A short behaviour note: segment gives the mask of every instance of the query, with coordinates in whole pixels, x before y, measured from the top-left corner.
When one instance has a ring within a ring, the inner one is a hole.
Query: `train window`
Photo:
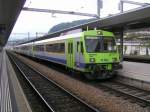
[[[52,46],[53,48],[52,44],[48,44],[47,46],[46,44],[46,51],[48,52],[52,52]]]
[[[79,42],[77,42],[77,52],[79,52]]]
[[[44,51],[44,45],[40,45],[40,50],[43,51]]]
[[[57,44],[53,44],[53,52],[58,52],[58,45]]]
[[[34,44],[33,49],[33,51],[36,51],[36,46]]]
[[[44,51],[44,45],[37,45],[35,46],[34,46],[36,51]]]
[[[83,42],[81,42],[81,53],[85,52],[84,51],[83,46]]]
[[[68,43],[68,53],[70,53],[70,43]]]
[[[72,45],[72,49],[71,47],[72,51],[72,55],[73,53],[73,42]]]
[[[69,52],[71,55],[71,43],[69,43],[70,47],[69,45]]]
[[[29,46],[22,46],[21,49],[24,50],[29,50]]]
[[[60,52],[65,52],[65,44],[64,43],[60,43]]]
[[[74,53],[72,52],[73,50],[73,45],[74,44],[70,43],[70,54]]]
[[[73,53],[73,43],[68,43],[68,53],[71,54]]]
[[[55,44],[50,44],[46,45],[46,51],[49,52],[63,53],[65,52],[65,44],[63,43],[57,43]]]

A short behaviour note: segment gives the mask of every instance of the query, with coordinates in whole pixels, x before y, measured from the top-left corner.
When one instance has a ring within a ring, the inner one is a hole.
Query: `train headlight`
[[[90,62],[95,62],[95,58],[90,58]]]

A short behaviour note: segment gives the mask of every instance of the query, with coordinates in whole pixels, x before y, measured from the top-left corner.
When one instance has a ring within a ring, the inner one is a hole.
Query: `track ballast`
[[[129,85],[114,81],[108,81],[110,82],[98,83],[92,83],[90,84],[98,88],[100,87],[101,89],[101,87],[107,91],[111,91],[111,92],[113,91],[119,95],[119,94],[124,96],[129,98],[125,98],[131,100],[132,100],[132,103],[134,99],[134,103],[138,103],[139,104],[143,107],[149,107],[150,105],[150,92],[148,91],[143,90]],[[130,98],[132,99],[129,99]]]
[[[12,58],[18,68],[21,72],[22,74],[29,83],[33,88],[39,96],[47,106],[50,110],[50,111],[55,112],[97,112],[100,110],[98,110],[84,102],[84,101],[75,96],[60,86],[51,80],[48,79],[43,75],[34,69],[25,64],[15,57],[11,55]]]

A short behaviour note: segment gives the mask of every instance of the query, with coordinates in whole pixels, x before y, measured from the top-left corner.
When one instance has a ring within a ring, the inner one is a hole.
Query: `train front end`
[[[115,74],[117,70],[122,68],[120,61],[118,49],[115,41],[115,37],[113,33],[105,31],[99,30],[92,30],[90,31],[85,31],[84,34],[84,46],[85,50],[84,55],[85,63],[85,76],[89,79],[105,79],[112,78]]]

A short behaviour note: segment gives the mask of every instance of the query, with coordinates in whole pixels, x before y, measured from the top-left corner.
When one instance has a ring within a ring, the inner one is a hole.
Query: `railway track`
[[[95,108],[91,106],[79,98],[73,95],[73,94],[66,90],[62,87],[56,83],[49,79],[48,79],[43,75],[34,69],[30,67],[24,63],[19,60],[15,57],[11,55],[11,58],[24,77],[36,92],[38,95],[41,100],[42,98],[43,103],[48,107],[50,111],[55,112],[100,112],[100,110],[98,110]]]
[[[77,77],[72,75],[70,77],[74,78],[75,79],[79,80],[85,83],[95,87],[99,89],[102,89],[108,92],[115,94],[115,96],[122,97],[126,100],[128,100],[132,103],[134,103],[138,104],[142,107],[150,107],[150,92],[128,85],[117,82],[113,81],[115,80],[104,81],[100,82],[101,81],[88,81],[84,79],[81,79],[81,77]],[[57,70],[60,71],[67,75],[69,73],[63,70]],[[59,68],[57,67],[52,67],[52,69],[56,70]],[[47,66],[49,66],[45,63],[45,62],[41,64],[43,64]]]
[[[125,98],[131,100],[131,102],[136,103],[142,106],[143,107],[149,107],[150,105],[150,92],[148,91],[143,90],[132,86],[120,83],[121,82],[109,81],[110,82],[106,81],[108,82],[96,83],[90,83],[90,85],[92,85],[98,88],[102,88],[106,90],[107,91],[115,92],[117,96],[121,96],[122,95],[128,98]]]
[[[106,90],[107,88],[107,91],[114,92],[116,93],[116,96],[120,96],[123,95],[123,97],[128,97],[125,99],[130,100],[132,101],[130,102],[137,103],[143,107],[147,107],[150,106],[150,92],[148,91],[143,90],[132,86],[121,83],[114,81],[114,79],[107,81],[102,82],[100,81],[96,81],[92,82],[94,81],[91,82],[84,79],[78,75],[79,76],[73,75],[69,76],[71,77],[81,81],[93,86],[95,86],[97,88],[101,88]],[[64,69],[60,70],[60,69],[58,70],[64,73],[64,74],[68,74],[69,73],[63,70]],[[50,65],[45,63],[47,62],[43,62],[41,63],[47,66],[48,66]],[[57,66],[55,69],[54,65],[52,68],[56,70],[59,68]]]

